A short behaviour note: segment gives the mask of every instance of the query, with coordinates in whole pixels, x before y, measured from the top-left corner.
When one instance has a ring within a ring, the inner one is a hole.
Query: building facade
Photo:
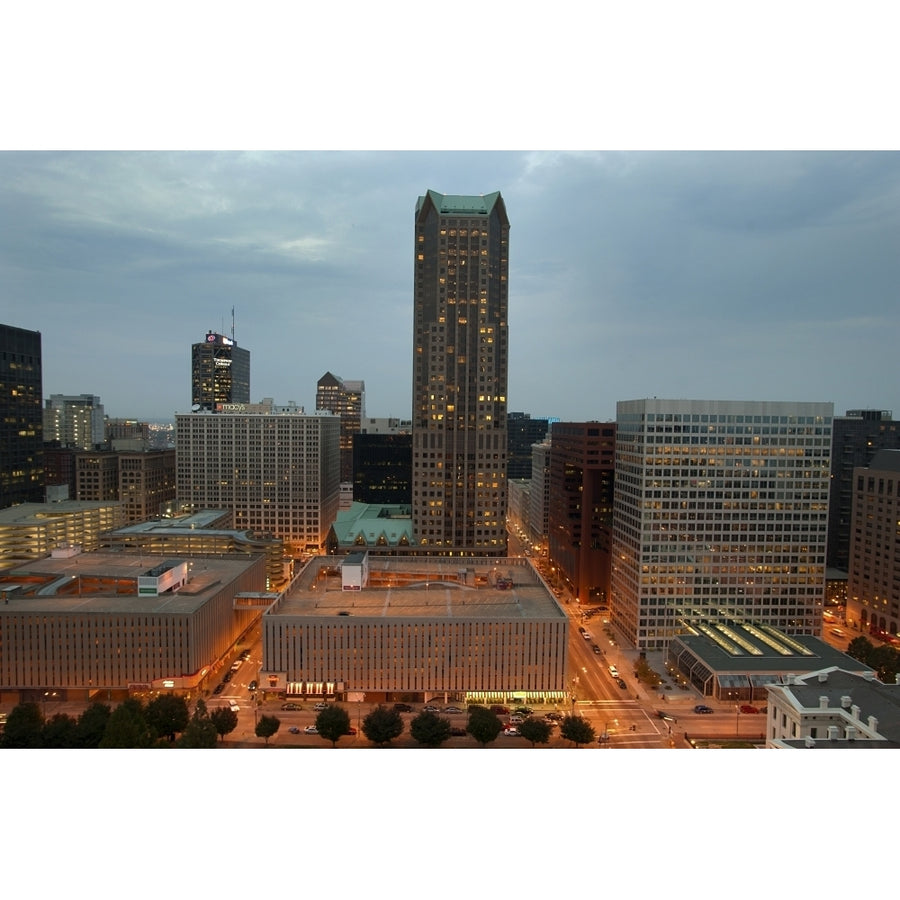
[[[233,339],[214,332],[208,332],[204,341],[192,345],[191,381],[193,411],[215,411],[220,404],[250,403],[250,351],[237,345]]]
[[[222,508],[233,512],[235,529],[280,537],[295,555],[322,549],[338,510],[340,494],[340,457],[339,442],[340,420],[332,414],[305,415],[301,408],[263,403],[247,405],[244,412],[197,413],[176,415],[176,475],[178,501],[192,508]]]
[[[900,623],[900,449],[878,450],[867,467],[854,468],[854,488],[852,504],[851,537],[847,593],[846,619],[848,623],[876,636],[897,636]]]
[[[42,379],[41,333],[0,323],[0,509],[20,503],[43,502],[45,484],[43,452]]]
[[[295,696],[332,696],[351,701],[429,700],[438,697],[466,702],[567,702],[568,619],[531,566],[522,559],[371,557],[363,565],[350,557],[337,566],[330,557],[311,561],[298,583],[263,616],[263,665],[260,686]]]
[[[340,418],[341,482],[350,482],[354,481],[353,458],[354,437],[360,430],[362,421],[365,417],[365,386],[363,381],[346,381],[328,372],[317,381],[316,404],[316,411],[329,411]]]
[[[550,498],[551,494],[550,461],[551,446],[550,438],[532,446],[532,468],[531,487],[529,493],[530,510],[529,515],[529,524],[532,542],[539,548],[539,555],[546,556],[548,552]]]
[[[412,461],[412,434],[367,434],[355,434],[353,448],[353,501],[365,503],[411,504]]]
[[[416,543],[441,555],[506,555],[506,532],[509,222],[500,192],[479,196],[452,196],[430,191],[418,199],[415,214],[413,410],[413,518]]]
[[[671,637],[694,623],[716,618],[747,618],[789,633],[820,635],[825,588],[825,561],[833,406],[829,403],[662,400],[655,399],[618,402],[611,591],[612,619],[639,649],[665,649]]]
[[[508,456],[507,475],[508,479],[530,479],[532,475],[532,446],[545,440],[550,431],[549,419],[531,418],[530,414],[519,412],[511,412],[508,417]]]
[[[609,599],[616,442],[616,424],[593,422],[557,422],[552,425],[550,457],[550,497],[548,529],[548,545],[550,561],[559,571],[573,595],[581,602],[606,605]]]
[[[56,394],[50,396],[45,403],[43,418],[43,427],[44,441],[49,443],[58,442],[60,446],[88,450],[101,447],[105,440],[105,422],[104,409],[98,396],[85,394],[77,395],[66,395]]]
[[[900,422],[893,420],[891,410],[847,410],[844,416],[834,418],[832,442],[832,478],[829,502],[828,545],[827,558],[829,567],[848,572],[850,562],[852,502],[854,491],[854,468],[868,466],[877,451],[884,449],[900,449]]]

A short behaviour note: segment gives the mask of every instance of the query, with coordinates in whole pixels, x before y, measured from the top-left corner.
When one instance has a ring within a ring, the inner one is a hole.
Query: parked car
[[[510,711],[508,707],[500,705],[494,705],[490,707],[490,711],[498,715],[508,715]]]
[[[534,711],[532,708],[525,706],[520,706],[515,708],[514,713],[519,715],[526,716],[526,717],[532,715]]]
[[[521,735],[518,729],[514,727],[508,727],[504,729],[503,734],[508,737],[519,736]]]
[[[740,712],[746,714],[759,714],[759,710],[754,706],[747,704],[740,706]]]
[[[467,732],[464,728],[458,727],[452,727],[450,731],[451,737],[467,737]]]
[[[438,713],[441,711],[439,707],[432,705],[427,705],[422,708],[424,712]]]
[[[235,672],[239,670],[243,663],[243,659],[239,659],[234,661],[231,667],[231,672]]]
[[[412,712],[413,710],[412,706],[406,703],[395,703],[393,707],[395,711],[402,712]]]
[[[700,714],[713,714],[713,709],[706,705],[699,704],[694,707],[694,712]]]
[[[579,626],[578,629],[581,634],[584,634],[586,629],[583,626]]]
[[[302,709],[301,705],[291,702],[287,702],[281,705],[281,710],[288,711],[297,711]]]
[[[304,728],[304,733],[306,734],[315,735],[319,734],[318,730],[315,725],[311,725]]]
[[[552,721],[558,722],[562,720],[563,714],[556,712],[547,712],[544,717],[546,719]]]
[[[213,694],[218,695],[223,691],[225,687],[225,682],[217,684],[213,691]]]
[[[242,660],[247,661],[250,657],[251,653],[250,649],[246,649],[241,652],[240,657]]]
[[[288,730],[291,734],[298,734],[301,732],[300,731],[299,727],[295,726],[291,726]]]
[[[319,701],[314,706],[314,711],[322,711],[326,709],[327,703]]]
[[[357,734],[357,729],[351,725],[345,733],[347,735],[352,736],[356,736]]]
[[[627,689],[627,683],[620,677],[621,678],[617,678],[617,683],[621,690],[622,689]]]
[[[233,677],[233,672],[229,671],[228,670],[223,677],[223,683],[226,683],[231,681]]]
[[[443,712],[454,714],[461,713],[464,711],[460,707],[452,705],[444,708]]]
[[[515,714],[510,716],[509,721],[509,725],[518,725],[524,723],[524,717]]]

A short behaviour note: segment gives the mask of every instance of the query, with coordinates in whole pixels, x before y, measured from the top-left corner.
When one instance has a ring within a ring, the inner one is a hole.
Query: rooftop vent
[[[851,708],[852,699],[849,695],[845,695],[841,697],[841,704],[842,708],[847,709]]]
[[[828,673],[823,671],[818,673],[818,683],[824,683],[828,681]]]

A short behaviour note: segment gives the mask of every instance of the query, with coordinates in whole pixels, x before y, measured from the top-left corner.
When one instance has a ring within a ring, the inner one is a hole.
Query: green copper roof
[[[498,191],[484,195],[444,195],[432,190],[428,190],[427,196],[441,215],[488,215],[500,198],[500,192]],[[419,196],[415,212],[420,211],[426,200],[426,196]]]
[[[340,510],[332,527],[340,546],[345,547],[355,545],[364,547],[389,546],[395,547],[412,544],[412,528],[411,509],[410,505],[368,504],[354,501],[349,509]]]

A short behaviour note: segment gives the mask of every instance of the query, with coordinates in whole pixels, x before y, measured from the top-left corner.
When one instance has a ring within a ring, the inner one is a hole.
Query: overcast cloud
[[[616,400],[654,396],[675,398],[834,401],[836,414],[857,406],[900,410],[896,358],[900,324],[900,155],[893,153],[786,152],[522,153],[499,152],[297,152],[261,153],[8,152],[0,154],[0,322],[42,332],[45,394],[98,394],[109,415],[164,421],[190,408],[190,347],[210,329],[231,334],[234,307],[236,341],[251,351],[251,396],[314,407],[316,382],[326,371],[365,383],[369,416],[411,416],[413,225],[416,198],[428,189],[450,194],[502,192],[510,219],[510,410],[574,420],[614,418]]]

